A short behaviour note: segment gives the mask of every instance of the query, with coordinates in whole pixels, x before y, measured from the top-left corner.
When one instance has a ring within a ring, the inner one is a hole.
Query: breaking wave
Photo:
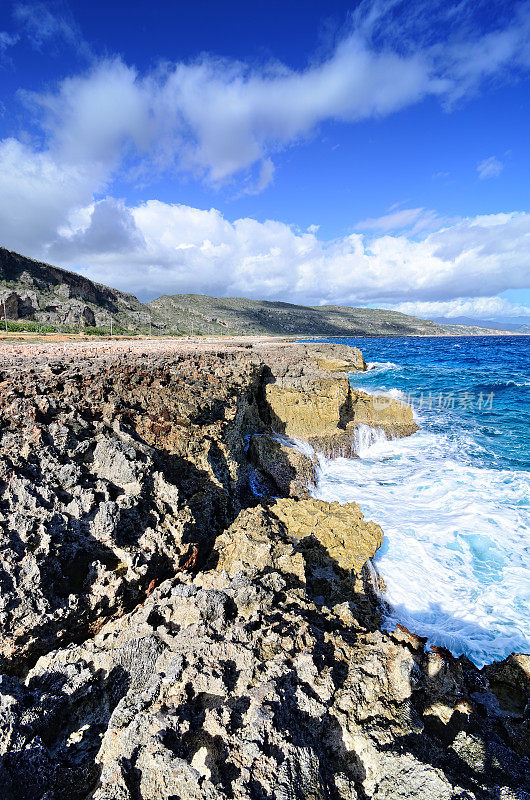
[[[510,342],[512,362],[500,363],[497,336],[469,355],[473,343],[464,342],[448,356],[446,343],[434,343],[430,350],[418,343],[392,342],[382,350],[398,352],[402,372],[393,374],[391,387],[386,376],[366,373],[352,379],[354,385],[374,393],[384,390],[388,396],[399,396],[421,380],[426,388],[455,391],[470,385],[475,394],[495,385],[495,404],[480,411],[458,406],[421,410],[421,431],[406,439],[388,440],[383,432],[361,426],[356,434],[356,459],[321,460],[320,476],[314,495],[322,499],[359,502],[367,518],[381,524],[386,538],[374,562],[386,585],[387,627],[400,623],[434,644],[447,647],[456,655],[465,654],[479,666],[504,658],[512,652],[530,652],[530,457],[528,437],[528,376],[527,349],[519,354]],[[369,353],[384,343],[351,341]],[[458,357],[467,363],[454,363]]]

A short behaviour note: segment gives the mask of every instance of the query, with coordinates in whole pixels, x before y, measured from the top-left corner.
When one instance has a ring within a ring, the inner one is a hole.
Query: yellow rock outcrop
[[[270,512],[282,523],[289,538],[298,542],[313,537],[324,547],[330,557],[342,569],[359,573],[367,560],[375,555],[383,540],[383,533],[380,527],[372,522],[366,522],[358,504],[353,502],[343,504],[312,499],[298,501],[285,498],[278,500],[269,507]]]
[[[290,498],[282,498],[267,506],[243,510],[228,530],[217,539],[215,547],[217,554],[216,570],[225,570],[231,577],[241,571],[262,570],[268,567],[289,573],[299,581],[305,582],[307,555],[317,543],[325,552],[324,563],[332,563],[342,570],[359,575],[367,560],[373,557],[383,541],[382,529],[373,522],[366,522],[358,505],[352,502],[343,505],[312,499],[295,500]]]
[[[411,407],[401,401],[381,395],[371,395],[352,389],[346,376],[325,377],[316,374],[289,383],[284,380],[267,384],[265,394],[270,411],[272,425],[275,430],[288,436],[307,440],[317,449],[328,455],[355,455],[354,431],[360,423],[383,429],[389,437],[407,436],[415,432],[418,428],[413,418]]]
[[[298,382],[296,386],[287,386],[276,383],[269,383],[265,389],[267,403],[271,411],[273,426],[279,432],[284,433],[288,436],[309,439],[313,436],[335,435],[342,420],[344,426],[351,417],[349,408],[351,393],[348,378],[333,378],[317,377]]]

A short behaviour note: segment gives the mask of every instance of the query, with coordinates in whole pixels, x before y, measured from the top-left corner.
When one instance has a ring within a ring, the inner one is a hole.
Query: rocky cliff
[[[287,436],[304,439],[317,450],[332,458],[339,454],[346,457],[355,456],[355,432],[360,424],[383,428],[389,437],[408,436],[417,430],[410,407],[405,403],[383,396],[376,396],[353,390],[346,373],[367,369],[360,350],[341,345],[312,344],[299,347],[295,359],[286,351],[276,359],[274,369],[264,387],[267,411],[272,429]]]
[[[79,274],[58,268],[48,264],[30,259],[0,247],[0,310],[2,317],[4,301],[8,321],[34,321],[55,325],[92,326],[109,326],[112,318],[114,324],[138,330],[148,326],[150,320],[159,324],[158,315],[140,302],[132,295],[98,284]]]
[[[339,444],[353,449],[357,423],[385,425],[396,435],[414,430],[408,408],[375,408],[373,398],[349,390],[345,372],[365,367],[361,353],[341,346],[282,345],[178,347],[165,343],[94,349],[71,348],[65,356],[51,347],[0,355],[1,548],[0,553],[0,798],[34,800],[350,800],[412,798],[435,800],[522,800],[530,790],[528,750],[530,658],[518,655],[482,670],[441,650],[425,652],[425,642],[403,629],[380,631],[381,601],[370,560],[383,540],[378,524],[364,520],[357,504],[324,503],[309,496],[317,465],[311,450],[291,436],[309,435],[333,456]]]

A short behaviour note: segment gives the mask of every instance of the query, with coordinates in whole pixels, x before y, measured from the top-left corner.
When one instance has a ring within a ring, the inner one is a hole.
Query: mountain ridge
[[[277,301],[230,297],[218,298],[206,295],[186,294],[163,295],[147,305],[175,326],[198,329],[201,325],[208,328],[207,333],[228,333],[248,335],[340,336],[357,335],[361,336],[410,335],[436,336],[451,335],[499,335],[500,331],[476,326],[444,325],[386,309],[374,309],[332,305],[318,306],[308,306]]]

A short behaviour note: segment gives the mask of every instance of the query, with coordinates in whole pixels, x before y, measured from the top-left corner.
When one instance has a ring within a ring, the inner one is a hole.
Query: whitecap
[[[358,433],[359,459],[321,460],[320,478],[313,495],[322,499],[359,502],[367,518],[381,524],[386,539],[374,562],[386,585],[386,599],[391,609],[386,619],[387,627],[401,623],[433,644],[445,646],[456,655],[464,653],[479,666],[505,657],[513,651],[530,652],[530,605],[528,528],[530,524],[530,476],[529,472],[488,469],[473,465],[465,456],[469,448],[476,445],[469,436],[439,435],[423,430],[411,437],[397,440],[388,440],[382,431],[369,433],[362,429]]]
[[[399,400],[406,401],[407,395],[401,390],[397,388],[391,388],[387,390],[375,389],[368,388],[362,387],[361,391],[367,394],[371,395],[375,397],[386,397]]]
[[[376,370],[379,372],[396,369],[401,369],[400,365],[390,361],[384,362],[367,362],[367,371],[372,371]]]

